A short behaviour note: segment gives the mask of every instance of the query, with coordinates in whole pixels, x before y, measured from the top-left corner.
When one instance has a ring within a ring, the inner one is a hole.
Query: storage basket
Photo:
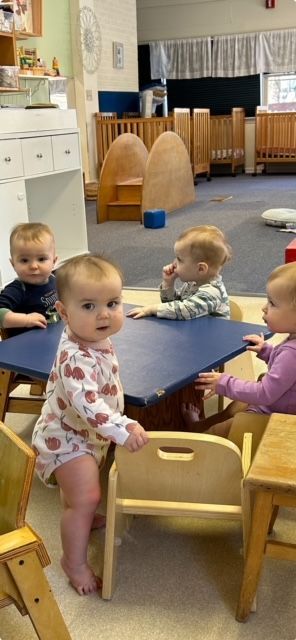
[[[19,86],[18,77],[19,71],[19,67],[15,66],[0,66],[0,87],[3,88],[18,88]]]

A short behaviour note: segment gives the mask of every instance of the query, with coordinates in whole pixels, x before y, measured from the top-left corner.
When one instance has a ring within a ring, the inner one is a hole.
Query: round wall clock
[[[78,31],[78,38],[80,39],[81,47],[81,52],[83,68],[89,73],[94,73],[98,68],[100,63],[102,43],[100,27],[96,16],[93,10],[89,6],[85,6],[80,9],[78,16],[78,21],[77,25]]]

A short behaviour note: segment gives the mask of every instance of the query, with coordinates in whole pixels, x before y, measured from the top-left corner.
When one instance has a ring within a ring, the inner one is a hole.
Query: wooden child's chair
[[[235,358],[225,365],[223,363],[219,368],[219,372],[223,373],[224,371],[238,377],[242,377],[255,380],[255,377],[251,352],[246,351]],[[239,304],[233,300],[230,300],[230,319],[235,321],[242,322],[243,320],[243,312]],[[224,396],[218,396],[218,412],[222,411],[224,407]]]
[[[115,460],[110,470],[109,477],[102,597],[107,600],[112,597],[115,579],[117,545],[116,540],[126,525],[128,515],[135,514],[181,516],[200,518],[220,518],[242,519],[244,532],[248,529],[249,505],[248,495],[242,488],[242,480],[250,465],[251,449],[251,434],[245,434],[242,454],[235,444],[223,438],[206,434],[200,434],[151,431],[149,435],[149,443],[133,456],[123,447],[115,447]]]
[[[12,604],[16,605],[22,615],[29,615],[39,640],[72,640],[45,575],[43,568],[51,563],[42,540],[38,535],[25,521],[25,515],[31,487],[35,461],[35,455],[32,449],[28,446],[4,424],[0,422],[0,465],[1,471],[0,494],[0,608]]]
[[[0,369],[0,421],[5,419],[6,412],[22,413],[26,414],[39,415],[45,398],[46,382],[42,380],[33,379],[24,375],[2,369]],[[29,395],[14,394],[12,397],[11,393],[17,389],[21,385],[25,385],[29,390]],[[0,328],[0,334],[1,340],[9,338],[9,333],[6,329]]]

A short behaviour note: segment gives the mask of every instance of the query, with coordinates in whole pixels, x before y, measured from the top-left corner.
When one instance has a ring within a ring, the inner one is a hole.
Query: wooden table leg
[[[255,498],[252,519],[243,575],[243,579],[236,614],[236,619],[240,622],[245,621],[248,617],[251,610],[252,603],[256,594],[258,584],[264,555],[264,551],[268,529],[273,509],[272,502],[273,496],[272,492],[257,492]]]
[[[0,369],[0,421],[4,421],[7,409],[9,398],[9,392],[10,386],[14,376],[14,373],[6,370]]]

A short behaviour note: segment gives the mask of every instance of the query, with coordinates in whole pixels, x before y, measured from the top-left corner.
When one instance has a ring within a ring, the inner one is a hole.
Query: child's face
[[[288,334],[296,333],[296,307],[291,306],[291,302],[285,292],[285,285],[282,279],[278,278],[267,285],[267,302],[262,309],[263,313],[263,319],[267,324],[270,330],[275,333],[290,333]]]
[[[122,293],[122,282],[120,277],[115,270],[110,276],[102,278],[98,281],[94,280],[88,280],[84,277],[78,276],[71,286],[68,299],[63,303],[59,301],[56,303],[56,307],[61,317],[68,326],[74,337],[85,343],[90,343],[94,346],[103,340],[116,333],[121,329],[124,319],[121,295]]]
[[[54,244],[50,236],[45,235],[40,242],[30,241],[26,242],[19,240],[15,242],[12,252],[11,263],[19,278],[24,282],[30,284],[42,285],[46,283],[52,271],[56,261],[55,249]]]
[[[175,271],[179,278],[183,282],[195,282],[200,285],[207,282],[219,273],[219,269],[214,269],[204,262],[198,262],[192,258],[190,248],[186,243],[177,241],[174,246],[175,258]]]

